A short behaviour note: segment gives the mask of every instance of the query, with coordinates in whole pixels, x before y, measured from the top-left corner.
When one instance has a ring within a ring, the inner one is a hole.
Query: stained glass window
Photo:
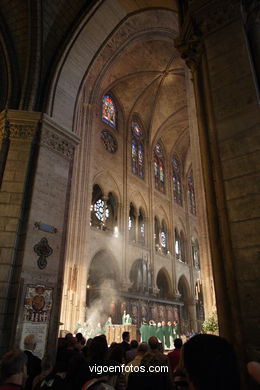
[[[164,159],[163,152],[160,144],[159,143],[155,145],[154,152],[154,170],[155,184],[155,188],[162,192],[165,192],[165,178]]]
[[[103,130],[100,137],[106,150],[111,153],[115,153],[117,149],[117,142],[113,135],[109,132],[105,130]]]
[[[117,116],[115,103],[114,103],[112,99],[109,95],[104,95],[102,101],[102,120],[109,125],[114,128],[116,128],[116,116]]]
[[[179,160],[175,157],[173,157],[172,162],[172,169],[173,189],[173,193],[175,202],[176,202],[180,205],[182,205],[182,193],[181,174],[181,169]]]
[[[106,220],[109,216],[109,210],[107,207],[105,211],[104,208],[105,208],[105,204],[103,200],[102,199],[98,199],[94,205],[94,208],[95,214],[98,219],[98,220],[103,221],[105,216]]]
[[[144,139],[143,132],[141,128],[137,122],[132,122],[132,128],[131,147],[132,169],[133,173],[141,178],[144,178]]]
[[[188,175],[188,193],[189,211],[194,215],[196,215],[196,207],[195,196],[194,183],[193,178],[193,174],[192,169]]]
[[[161,233],[161,244],[163,248],[166,248],[166,234],[163,230]]]
[[[165,222],[163,219],[162,223],[161,234],[161,244],[162,252],[165,254],[167,254],[167,227]]]

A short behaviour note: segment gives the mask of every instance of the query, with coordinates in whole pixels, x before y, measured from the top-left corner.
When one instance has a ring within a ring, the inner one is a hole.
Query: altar
[[[137,340],[137,328],[136,326],[131,324],[119,325],[115,324],[117,325],[107,325],[106,328],[106,336],[108,345],[109,345],[113,342],[120,343],[122,342],[122,333],[127,330],[130,334],[130,340]]]

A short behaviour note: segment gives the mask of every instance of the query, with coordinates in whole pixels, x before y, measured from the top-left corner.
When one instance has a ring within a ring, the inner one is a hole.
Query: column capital
[[[41,113],[37,112],[33,112],[18,110],[5,110],[0,113],[0,139],[6,139],[4,138],[15,139],[26,139],[31,140],[34,136],[39,124],[41,120]]]
[[[44,114],[42,122],[42,126],[40,140],[40,145],[44,146],[58,154],[63,156],[65,159],[72,160],[74,154],[75,148],[78,144],[80,142],[80,138],[74,133],[60,126],[49,117],[48,115]]]
[[[195,70],[199,66],[202,53],[203,53],[203,37],[198,25],[190,18],[186,19],[184,24],[180,35],[175,41],[175,46],[180,52],[182,57],[185,61],[187,65],[191,70]]]
[[[188,10],[185,15],[184,22],[181,27],[180,31],[180,35],[175,41],[175,46],[180,52],[182,57],[186,62],[187,66],[193,70],[197,69],[197,68],[200,63],[201,56],[204,50],[204,40],[207,36],[228,24],[234,20],[241,18],[241,13],[240,0],[228,0],[230,1],[222,0],[195,0],[190,3]]]

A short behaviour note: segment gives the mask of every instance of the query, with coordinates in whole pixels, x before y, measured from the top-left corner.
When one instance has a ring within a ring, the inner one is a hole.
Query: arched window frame
[[[133,119],[131,123],[131,163],[132,173],[141,178],[142,179],[144,179],[145,173],[145,150],[144,146],[145,140],[143,128],[140,123],[138,119]]]
[[[196,208],[195,193],[193,176],[193,172],[192,169],[191,169],[188,174],[187,181],[188,179],[188,197],[189,209],[190,213],[196,216]]]
[[[108,193],[108,196],[104,196],[104,194],[102,190],[98,184],[94,184],[92,193],[91,216],[91,220],[90,224],[93,228],[97,228],[109,232],[113,232],[117,223],[117,214],[118,204],[116,196],[111,192]]]
[[[101,118],[103,122],[104,122],[114,129],[117,129],[117,119],[118,113],[116,104],[114,98],[109,94],[104,94],[102,98],[102,103]],[[110,120],[111,111],[109,112],[110,111],[104,112],[106,111],[106,107],[108,107],[108,104],[105,103],[109,101],[107,100],[110,100],[110,105],[112,108],[114,119]]]
[[[173,193],[174,201],[181,206],[183,205],[182,194],[182,189],[181,166],[180,161],[175,154],[172,159],[172,171],[173,189]]]
[[[109,212],[106,207],[105,204],[103,197],[103,192],[99,185],[95,184],[93,187],[92,193],[91,214],[91,223],[90,221],[91,226],[96,228],[101,229],[104,223],[105,218],[107,217]]]
[[[153,152],[154,173],[155,184],[155,188],[161,192],[165,193],[165,170],[164,155],[162,147],[160,143],[158,142],[155,146]]]

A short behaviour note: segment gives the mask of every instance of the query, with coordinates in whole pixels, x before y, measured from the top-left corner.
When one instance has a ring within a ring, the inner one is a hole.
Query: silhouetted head
[[[24,342],[24,347],[27,351],[28,350],[34,351],[36,347],[37,341],[37,336],[34,334],[29,334],[25,337]]]
[[[90,360],[97,361],[97,362],[106,360],[107,359],[108,351],[108,347],[106,337],[103,337],[102,335],[100,336],[96,336],[92,341],[89,347],[89,352]]]
[[[239,390],[239,374],[236,356],[231,345],[223,338],[213,335],[201,334],[193,337],[183,345],[183,352],[184,366],[188,376],[188,378],[196,390]]]
[[[124,331],[122,334],[122,340],[125,341],[129,342],[130,338],[130,333],[128,331]]]
[[[0,362],[0,378],[1,382],[7,382],[9,378],[11,378],[15,376],[19,376],[18,381],[19,382],[11,381],[14,383],[19,384],[23,384],[26,379],[27,375],[27,358],[26,354],[22,351],[18,349],[19,350],[13,350],[6,353],[2,358]]]
[[[137,349],[137,353],[140,354],[144,354],[149,351],[149,345],[145,342],[141,342],[143,343],[140,343]]]
[[[181,348],[183,344],[182,339],[178,338],[177,337],[174,341],[174,347],[177,349],[181,349]]]
[[[159,343],[157,337],[153,336],[149,338],[148,343],[152,351],[153,350],[157,350],[158,349],[159,351]]]
[[[138,345],[138,344],[137,340],[131,340],[131,341],[130,345],[132,349],[137,349]]]

